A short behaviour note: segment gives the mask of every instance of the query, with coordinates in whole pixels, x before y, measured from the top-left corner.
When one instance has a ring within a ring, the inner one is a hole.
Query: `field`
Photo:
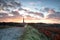
[[[38,29],[39,32],[45,34],[46,36],[47,37],[51,39],[52,40],[60,40],[60,25],[58,24],[39,24],[41,25],[35,24],[36,25],[32,24],[34,25],[29,24],[32,26],[37,29]]]
[[[24,24],[22,23],[20,24],[20,23],[5,23],[4,24],[2,23],[0,24],[0,40],[8,40],[9,39],[9,40],[12,39],[15,40],[18,39],[18,40],[60,40],[60,24],[28,23],[27,24]],[[21,35],[23,33],[23,35]],[[21,37],[19,35],[21,35]],[[10,39],[9,39],[10,36]],[[14,24],[12,25],[12,24]],[[21,33],[21,32],[23,32]],[[7,24],[8,24],[8,25]],[[26,25],[27,25],[27,26]],[[26,26],[26,27],[25,26]],[[17,38],[16,38],[17,37]]]

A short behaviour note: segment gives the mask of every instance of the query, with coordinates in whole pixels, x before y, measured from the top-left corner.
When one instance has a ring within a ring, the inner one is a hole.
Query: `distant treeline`
[[[60,27],[60,24],[52,24],[40,23],[29,23],[28,25],[32,26],[36,28],[45,27]]]
[[[14,26],[19,27],[23,27],[25,25],[23,23],[19,23],[7,22],[0,22],[0,26]]]
[[[7,22],[0,22],[0,26],[13,26],[20,27],[24,27],[25,24],[32,26],[36,28],[45,27],[60,27],[60,24],[52,24],[40,23],[19,23]]]

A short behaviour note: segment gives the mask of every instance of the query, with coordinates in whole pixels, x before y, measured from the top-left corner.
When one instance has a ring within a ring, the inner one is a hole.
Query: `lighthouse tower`
[[[24,16],[23,19],[23,26],[26,27],[27,27],[27,25],[24,20]]]
[[[24,16],[23,19],[23,25],[25,23],[24,20]]]
[[[23,26],[25,26],[24,16],[23,19]]]

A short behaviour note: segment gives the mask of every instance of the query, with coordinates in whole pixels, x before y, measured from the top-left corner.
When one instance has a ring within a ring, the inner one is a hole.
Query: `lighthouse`
[[[23,19],[23,26],[25,26],[24,16]]]
[[[23,16],[23,26],[26,27],[27,27],[27,23],[25,23],[25,20]]]
[[[23,25],[25,23],[24,20],[24,16],[23,19]]]

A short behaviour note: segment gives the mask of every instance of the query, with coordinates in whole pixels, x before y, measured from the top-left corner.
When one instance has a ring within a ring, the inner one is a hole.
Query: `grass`
[[[22,35],[20,39],[17,40],[50,40],[50,39],[46,37],[43,33],[39,33],[38,30],[37,30],[34,28],[30,26],[27,26],[25,31],[23,35]]]

